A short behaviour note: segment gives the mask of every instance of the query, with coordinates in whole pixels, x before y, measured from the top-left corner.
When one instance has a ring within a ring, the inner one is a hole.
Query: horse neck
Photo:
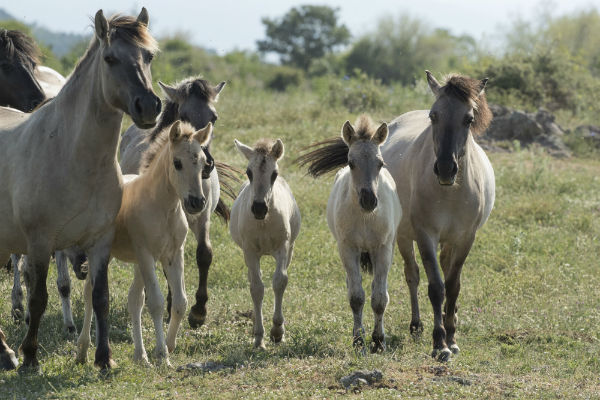
[[[51,112],[57,113],[61,131],[65,132],[64,139],[72,143],[74,152],[80,152],[87,157],[105,157],[107,152],[116,157],[116,153],[123,113],[108,103],[104,98],[99,66],[100,54],[100,44],[92,44],[65,84],[63,88],[52,102]]]
[[[169,210],[175,208],[180,200],[175,186],[171,181],[169,172],[171,160],[169,144],[167,143],[148,167],[139,178],[142,186],[144,187],[144,193],[148,193],[148,198],[152,198],[162,207],[168,208]]]

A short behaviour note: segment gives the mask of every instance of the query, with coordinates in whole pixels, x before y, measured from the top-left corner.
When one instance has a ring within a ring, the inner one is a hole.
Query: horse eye
[[[110,55],[106,55],[104,58],[105,62],[110,65],[114,65],[118,63],[118,60],[114,57]]]
[[[384,166],[384,162],[381,160],[379,160],[378,165],[378,169],[380,169]]]
[[[203,169],[202,174],[202,178],[205,179],[209,179],[211,173],[214,168],[214,162],[211,158],[207,163]]]
[[[350,169],[354,169],[355,167],[355,165],[353,161],[348,161],[348,165]]]
[[[466,116],[465,120],[465,124],[468,125],[469,125],[474,121],[474,117],[472,116]]]
[[[147,62],[149,63],[153,61],[154,55],[155,54],[149,53],[148,52],[147,58]]]
[[[437,114],[435,113],[431,113],[430,112],[429,117],[432,123],[436,123],[437,121]]]
[[[252,176],[252,172],[249,168],[248,170],[247,168],[246,173],[250,181],[252,181],[253,175]]]
[[[211,123],[214,125],[216,122],[218,118],[219,117],[215,114],[213,114],[213,116],[211,120]]]
[[[174,166],[176,170],[181,170],[183,168],[182,163],[180,160],[175,159],[174,162]]]
[[[275,181],[278,175],[278,172],[276,171],[274,171],[271,176],[271,183],[272,185]]]

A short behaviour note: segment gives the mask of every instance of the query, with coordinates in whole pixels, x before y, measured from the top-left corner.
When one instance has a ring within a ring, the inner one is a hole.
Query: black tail
[[[237,168],[222,162],[215,161],[215,165],[218,174],[221,192],[232,200],[235,200],[237,196],[234,185],[237,186],[242,180],[238,177],[244,173]],[[219,199],[215,212],[227,224],[230,219],[230,209],[221,196]]]
[[[360,264],[363,271],[366,272],[371,275],[373,274],[373,267],[369,252],[361,252],[360,259]]]
[[[319,177],[330,172],[335,171],[347,164],[348,153],[349,149],[340,136],[335,138],[329,139],[311,145],[305,148],[305,150],[316,148],[316,149],[300,156],[294,162],[298,163],[301,167],[308,166],[308,173],[315,178]]]

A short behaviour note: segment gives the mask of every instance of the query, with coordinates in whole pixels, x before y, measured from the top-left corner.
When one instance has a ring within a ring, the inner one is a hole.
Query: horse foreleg
[[[6,342],[6,338],[2,330],[0,328],[0,370],[10,370],[15,369],[18,365],[18,360],[15,355],[14,351],[8,346]]]
[[[418,246],[428,279],[428,293],[430,301],[432,305],[434,317],[433,340],[433,346],[432,357],[436,358],[441,361],[446,361],[451,357],[451,352],[448,348],[446,342],[446,332],[443,324],[442,311],[442,305],[444,300],[445,288],[440,272],[437,260],[437,243],[432,240],[426,235],[422,234],[417,241]]]
[[[254,310],[253,316],[254,318],[253,325],[254,347],[264,349],[266,348],[264,342],[264,330],[262,310],[262,304],[264,296],[264,285],[262,281],[262,276],[260,268],[260,256],[244,249],[244,257],[248,270],[248,278],[250,285],[250,290],[252,298]]]
[[[207,285],[208,273],[213,257],[213,253],[209,237],[209,229],[210,225],[209,220],[199,219],[191,226],[197,240],[196,258],[199,275],[199,281],[198,288],[195,295],[196,303],[191,309],[187,319],[191,328],[197,328],[203,325],[205,321],[207,313],[206,305],[208,298]]]
[[[385,351],[386,346],[385,341],[384,324],[383,319],[386,307],[389,301],[389,297],[387,289],[387,278],[393,255],[393,241],[390,245],[382,246],[378,251],[370,253],[373,264],[373,273],[371,305],[374,315],[374,328],[372,336],[373,344],[371,351],[373,353],[380,351]]]
[[[173,352],[176,346],[176,340],[179,327],[184,316],[187,306],[187,301],[184,278],[184,247],[182,246],[171,259],[166,259],[161,261],[166,275],[169,286],[172,290],[173,301],[171,307],[171,318],[169,323],[166,342],[169,353]]]
[[[10,258],[13,269],[14,276],[13,277],[13,286],[11,294],[12,308],[12,316],[15,321],[19,321],[23,320],[24,316],[23,297],[23,293],[20,276],[22,268],[21,267],[23,256],[15,254],[11,254]]]
[[[84,321],[77,344],[77,351],[76,362],[83,364],[87,363],[87,353],[91,339],[90,337],[91,323],[93,312],[92,288],[91,275],[88,275],[84,284]]]
[[[109,324],[108,320],[109,312],[108,266],[110,259],[110,250],[114,235],[114,231],[108,231],[99,239],[87,253],[89,261],[89,275],[91,275],[92,289],[92,303],[96,321],[96,340],[95,365],[104,371],[115,366],[111,353],[111,349],[109,343]]]
[[[132,336],[134,343],[134,361],[143,363],[149,365],[148,359],[143,342],[141,324],[141,316],[144,304],[144,282],[138,267],[137,264],[134,268],[134,279],[130,287],[128,295],[128,309],[132,324]]]
[[[420,315],[418,299],[418,288],[420,280],[419,267],[415,258],[414,247],[412,239],[408,239],[398,236],[397,240],[397,244],[404,261],[404,269],[405,279],[409,288],[411,307],[411,315],[410,331],[411,335],[417,337],[423,332],[423,325],[420,319]]]
[[[164,362],[170,366],[163,327],[164,298],[161,291],[155,271],[155,261],[152,255],[142,249],[137,249],[136,256],[138,262],[137,267],[143,279],[147,297],[147,306],[154,323],[156,342],[156,347],[154,353],[159,363]]]
[[[287,269],[291,261],[293,253],[293,244],[289,243],[273,255],[276,261],[276,269],[272,278],[272,282],[275,298],[273,321],[273,325],[270,332],[270,338],[274,343],[278,343],[282,341],[285,333],[284,320],[282,309],[282,303],[283,297],[288,281]]]
[[[362,313],[365,300],[365,294],[362,285],[362,278],[359,263],[359,258],[360,254],[357,249],[353,249],[338,243],[338,248],[341,260],[346,272],[346,281],[349,301],[353,314],[353,344],[357,349],[364,350],[364,329],[362,323]]]
[[[68,268],[67,257],[65,253],[61,251],[55,251],[55,260],[57,267],[57,285],[59,294],[61,298],[63,319],[63,324],[66,331],[69,335],[76,335],[77,332],[73,320],[70,297],[71,289],[71,283]]]
[[[47,305],[48,296],[46,283],[50,258],[50,252],[45,245],[38,246],[31,244],[28,247],[27,266],[26,268],[29,275],[28,302],[28,310],[30,317],[27,333],[20,347],[20,350],[24,356],[24,362],[18,371],[27,371],[32,370],[35,372],[39,372],[39,364],[37,359],[38,337],[39,324]]]
[[[446,341],[452,353],[457,354],[460,350],[456,342],[455,335],[457,319],[456,313],[458,309],[456,305],[460,290],[460,278],[463,265],[474,241],[474,237],[466,240],[462,243],[453,247],[448,262],[448,266],[443,268],[445,280],[446,298],[444,324],[446,331]]]

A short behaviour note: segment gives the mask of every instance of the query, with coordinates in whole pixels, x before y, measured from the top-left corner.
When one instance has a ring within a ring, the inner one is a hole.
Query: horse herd
[[[35,44],[21,32],[0,30],[0,79],[5,80],[0,98],[0,129],[0,260],[14,260],[13,317],[24,318],[19,271],[21,267],[27,288],[27,332],[20,347],[23,359],[20,371],[39,371],[37,356],[39,323],[48,301],[46,282],[50,257],[55,253],[66,330],[75,332],[70,305],[70,281],[66,263],[69,258],[79,279],[84,279],[85,312],[84,323],[77,344],[77,361],[87,361],[92,313],[96,320],[95,365],[104,370],[113,365],[109,340],[108,264],[113,257],[136,264],[128,298],[136,362],[149,363],[141,335],[141,312],[146,303],[155,327],[157,361],[168,364],[187,305],[183,273],[183,250],[188,228],[197,238],[196,260],[199,270],[199,285],[188,319],[192,329],[202,325],[206,319],[207,277],[213,254],[209,238],[210,216],[214,211],[228,221],[232,239],[243,250],[254,308],[254,347],[265,348],[262,309],[264,290],[260,269],[260,257],[271,254],[277,262],[273,280],[275,307],[270,337],[275,344],[284,338],[283,295],[288,282],[287,271],[301,224],[300,212],[288,183],[279,175],[278,161],[285,155],[283,141],[262,139],[252,147],[235,140],[235,146],[248,161],[246,181],[237,196],[233,188],[237,169],[214,159],[209,150],[217,117],[215,105],[226,82],[213,86],[203,79],[189,78],[174,86],[159,83],[166,98],[163,102],[153,93],[150,64],[159,47],[147,29],[149,18],[145,7],[137,17],[121,16],[105,18],[101,9],[94,17],[95,37],[67,80],[37,64]],[[412,307],[411,334],[422,332],[417,293],[419,277],[413,242],[417,244],[425,268],[434,318],[432,357],[444,361],[459,351],[455,336],[461,270],[478,231],[490,214],[495,198],[494,172],[488,159],[473,137],[487,128],[492,117],[483,92],[487,81],[454,75],[442,85],[427,70],[427,81],[436,98],[430,110],[407,112],[389,123],[377,125],[366,115],[360,116],[354,125],[346,120],[338,137],[314,144],[295,161],[315,177],[338,170],[327,205],[327,223],[335,238],[346,276],[349,303],[354,316],[353,345],[364,352],[365,346],[362,312],[365,300],[360,268],[373,273],[371,305],[375,319],[371,352],[385,351],[384,312],[388,302],[387,281],[395,240],[404,260]],[[0,329],[0,370],[17,368],[18,361]],[[159,260],[168,282],[167,310],[169,323],[166,338],[163,331],[164,299],[154,270]],[[121,137],[120,130],[124,112],[135,122]],[[223,201],[221,191],[235,200],[230,211]]]

